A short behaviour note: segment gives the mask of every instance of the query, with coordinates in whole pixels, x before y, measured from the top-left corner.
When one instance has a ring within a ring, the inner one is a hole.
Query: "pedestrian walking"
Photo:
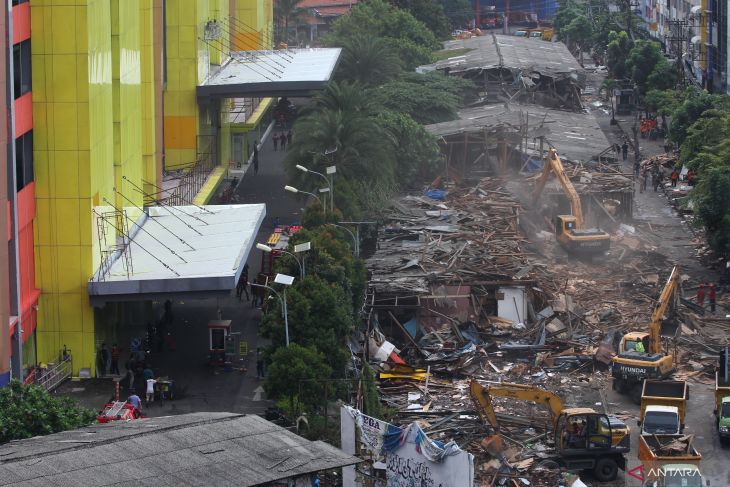
[[[671,184],[672,187],[676,187],[678,179],[679,179],[679,173],[676,168],[674,168],[670,176]]]
[[[622,151],[622,156],[624,161],[626,161],[627,160],[628,152],[629,147],[627,142],[625,140],[621,147]]]
[[[250,299],[248,289],[248,275],[244,272],[240,277],[237,285],[237,289],[236,293],[239,301],[242,301],[242,295],[245,293],[248,302]]]
[[[155,383],[156,385],[157,381],[154,379],[151,378],[146,380],[146,401],[148,404],[154,402]]]
[[[278,150],[278,146],[279,138],[278,134],[274,134],[272,138],[273,139],[273,143],[274,151],[276,151]]]
[[[108,375],[111,363],[111,356],[106,344],[102,342],[101,351],[101,360],[103,369],[102,376]]]
[[[696,297],[696,304],[702,307],[704,307],[705,292],[705,284],[701,283],[698,288],[697,290]]]
[[[279,137],[281,148],[282,152],[286,150],[286,144],[287,140],[286,135],[282,132]]]
[[[716,287],[714,283],[711,283],[709,287],[708,293],[707,295],[710,307],[710,311],[714,314],[716,309]]]
[[[648,170],[644,169],[640,178],[640,193],[642,193],[646,190],[647,186],[648,178]]]
[[[695,182],[695,174],[693,170],[689,169],[685,177],[686,181],[689,186],[694,186]]]
[[[641,166],[639,162],[637,160],[634,164],[634,173],[637,178],[638,178],[640,174]]]
[[[259,170],[259,163],[258,156],[257,153],[254,157],[253,162],[254,171],[254,175],[257,175]]]
[[[287,143],[290,146],[292,142],[292,132],[293,131],[289,130],[286,135]]]
[[[111,374],[116,375],[120,375],[119,366],[118,364],[120,355],[120,350],[116,343],[114,343],[111,350]]]
[[[125,365],[127,382],[129,391],[134,391],[135,367],[135,363],[134,356],[135,355],[131,354]]]
[[[263,356],[261,352],[261,348],[257,348],[256,357],[256,361],[257,379],[263,379],[264,377],[264,363]]]
[[[660,172],[656,171],[655,171],[653,175],[653,184],[654,192],[657,192],[662,180],[662,176]]]

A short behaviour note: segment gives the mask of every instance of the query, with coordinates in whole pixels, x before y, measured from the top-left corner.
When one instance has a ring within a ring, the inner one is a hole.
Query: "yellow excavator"
[[[625,471],[626,465],[624,454],[630,451],[630,432],[628,426],[619,420],[597,412],[590,408],[565,408],[562,399],[555,393],[533,386],[510,383],[503,383],[487,386],[483,386],[473,379],[470,384],[470,394],[479,415],[491,434],[481,444],[493,456],[500,456],[505,448],[491,397],[506,397],[548,406],[551,416],[553,431],[554,450],[548,450],[541,464],[548,468],[563,467],[569,470],[591,470],[599,481],[609,481],[615,479],[619,468]]]
[[[662,342],[662,337],[675,338],[679,327],[676,318],[676,309],[679,301],[680,271],[678,266],[674,266],[654,308],[649,326],[648,332],[630,332],[624,335],[619,344],[618,353],[612,360],[613,389],[625,394],[629,394],[636,403],[640,403],[642,384],[645,379],[665,379],[671,376],[675,370],[674,357],[669,350],[665,351]]]
[[[543,167],[543,171],[537,181],[534,193],[533,206],[537,203],[551,172],[555,173],[571,205],[572,215],[558,215],[555,219],[555,229],[557,241],[569,252],[574,253],[594,254],[607,251],[610,246],[610,237],[608,233],[596,228],[584,228],[584,223],[580,198],[572,183],[565,173],[560,159],[554,149],[550,149]]]

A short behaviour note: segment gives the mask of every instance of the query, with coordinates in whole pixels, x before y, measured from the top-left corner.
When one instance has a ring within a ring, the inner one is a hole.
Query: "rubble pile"
[[[477,476],[482,485],[495,485],[496,478],[529,481],[531,485],[557,485],[539,465],[545,451],[551,444],[552,423],[546,406],[512,399],[494,398],[494,407],[502,434],[511,450],[500,459],[486,452],[483,441],[488,432],[477,414],[469,392],[469,381],[474,378],[483,384],[507,382],[540,386],[561,396],[567,407],[590,407],[625,420],[634,419],[623,411],[612,410],[602,391],[609,386],[610,371],[606,370],[619,339],[629,330],[645,330],[660,291],[673,264],[656,251],[658,244],[639,227],[619,223],[612,234],[611,250],[599,260],[584,260],[567,255],[543,226],[542,238],[528,240],[522,232],[527,215],[502,178],[489,177],[422,196],[406,196],[395,201],[380,235],[377,251],[366,262],[371,275],[366,353],[377,372],[380,399],[393,415],[393,423],[405,424],[416,421],[431,438],[445,442],[452,441],[476,456]],[[709,380],[718,344],[725,343],[730,320],[706,317],[689,301],[681,300],[678,379]],[[612,185],[615,177],[605,174],[590,176],[592,184]],[[590,172],[577,166],[568,175],[580,179]],[[617,175],[618,187],[624,188],[623,175]]]

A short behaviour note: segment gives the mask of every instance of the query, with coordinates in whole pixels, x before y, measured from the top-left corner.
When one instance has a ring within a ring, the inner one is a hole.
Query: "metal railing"
[[[189,205],[203,186],[211,172],[215,167],[215,161],[216,141],[214,136],[198,136],[198,143],[199,152],[197,156],[197,160],[186,167],[182,167],[174,172],[178,173],[180,178],[179,184],[165,199],[166,204],[174,206]]]
[[[58,362],[46,369],[37,368],[35,372],[35,384],[40,385],[50,392],[59,386],[59,385],[72,376],[72,357],[69,353]]]

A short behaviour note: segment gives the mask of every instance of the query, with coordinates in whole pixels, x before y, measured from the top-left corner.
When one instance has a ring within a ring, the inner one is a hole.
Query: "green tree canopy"
[[[331,46],[343,46],[350,37],[357,36],[368,37],[366,36],[380,37],[396,51],[402,62],[404,69],[411,70],[417,66],[431,62],[431,52],[440,48],[440,44],[432,31],[408,12],[389,4],[382,0],[369,0],[355,5],[350,13],[341,17],[332,25],[331,30],[324,39],[325,44]]]
[[[446,15],[442,4],[431,0],[391,0],[391,3],[397,7],[410,13],[416,19],[422,23],[431,30],[437,39],[447,39],[450,35],[451,31],[451,27],[449,19]]]
[[[296,281],[294,285],[287,289],[287,303],[290,341],[306,347],[313,347],[325,354],[327,363],[338,376],[343,374],[348,356],[343,344],[353,325],[352,300],[345,290],[324,280],[310,272],[304,279]],[[263,320],[262,335],[270,339],[275,348],[285,344],[284,325],[279,305],[268,308]]]
[[[630,52],[625,64],[629,75],[643,93],[651,89],[656,89],[663,90],[674,86],[676,78],[676,73],[666,60],[662,54],[660,44],[656,42],[647,40],[638,40]]]
[[[471,4],[468,0],[441,0],[445,15],[447,16],[450,21],[452,29],[462,28],[466,26],[467,22],[474,18],[474,10]]]
[[[608,43],[606,48],[607,62],[607,67],[611,76],[617,79],[622,79],[628,77],[630,72],[627,66],[626,61],[633,47],[633,43],[625,31],[618,32],[610,31],[608,37]]]
[[[73,400],[64,396],[52,395],[40,386],[22,384],[15,379],[7,386],[0,389],[0,443],[54,433],[85,426],[95,421],[96,415],[94,411],[82,408]]]
[[[374,101],[380,106],[392,111],[404,112],[409,115],[416,121],[423,124],[430,124],[457,119],[457,110],[476,95],[476,87],[471,81],[456,77],[448,76],[438,72],[424,74],[414,73],[406,73],[400,78],[385,84],[374,90],[373,95]]]
[[[384,111],[378,116],[378,120],[390,135],[395,149],[395,160],[397,165],[395,171],[401,187],[421,187],[423,180],[433,177],[440,166],[442,159],[436,138],[407,114],[389,111]]]
[[[681,146],[685,139],[690,126],[695,123],[705,111],[714,108],[727,111],[730,107],[730,98],[726,95],[718,95],[710,94],[705,91],[689,88],[683,95],[684,99],[678,105],[672,116],[672,122],[669,133],[670,137],[673,141]]]
[[[691,194],[691,198],[696,206],[696,213],[700,218],[707,232],[708,241],[713,248],[724,256],[730,256],[730,163],[730,151],[726,150],[721,156],[722,163],[706,167],[701,173],[697,184]]]
[[[305,347],[292,342],[288,347],[280,347],[271,355],[267,369],[264,387],[268,396],[273,399],[288,398],[293,409],[295,399],[311,409],[322,403],[326,390],[329,386],[328,380],[332,374],[332,370],[326,363],[324,355],[312,347]]]
[[[397,53],[389,43],[378,37],[356,34],[344,41],[343,50],[337,72],[337,79],[360,82],[365,85],[379,85],[397,77],[401,70],[401,61]]]

